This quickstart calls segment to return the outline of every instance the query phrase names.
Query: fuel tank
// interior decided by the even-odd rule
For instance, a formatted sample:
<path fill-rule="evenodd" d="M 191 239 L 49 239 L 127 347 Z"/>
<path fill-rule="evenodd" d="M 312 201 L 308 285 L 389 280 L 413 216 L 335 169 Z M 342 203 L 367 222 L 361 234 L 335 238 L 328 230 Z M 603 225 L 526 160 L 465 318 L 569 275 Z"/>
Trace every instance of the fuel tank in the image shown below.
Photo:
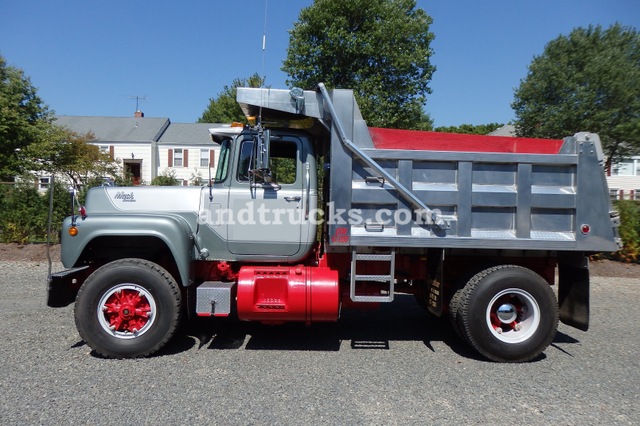
<path fill-rule="evenodd" d="M 337 321 L 339 309 L 339 295 L 338 272 L 326 267 L 301 266 L 247 266 L 240 269 L 238 277 L 237 298 L 237 310 L 239 319 L 250 321 L 260 321 L 270 323 L 278 323 L 292 321 L 302 321 L 308 323 Z"/>

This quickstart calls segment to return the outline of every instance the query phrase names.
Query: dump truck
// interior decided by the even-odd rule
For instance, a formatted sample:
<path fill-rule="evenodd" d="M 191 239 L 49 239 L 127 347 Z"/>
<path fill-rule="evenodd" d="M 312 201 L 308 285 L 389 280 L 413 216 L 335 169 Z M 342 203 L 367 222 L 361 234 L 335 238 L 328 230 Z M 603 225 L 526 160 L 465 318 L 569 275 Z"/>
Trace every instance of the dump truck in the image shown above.
<path fill-rule="evenodd" d="M 211 141 L 221 146 L 215 175 L 203 187 L 102 187 L 89 189 L 85 203 L 63 222 L 61 259 L 66 269 L 49 275 L 48 305 L 53 307 L 73 304 L 78 334 L 98 355 L 111 358 L 145 357 L 158 351 L 172 338 L 184 318 L 231 317 L 231 321 L 254 321 L 267 324 L 337 322 L 343 310 L 374 307 L 408 293 L 431 314 L 449 321 L 458 335 L 485 358 L 498 362 L 523 362 L 538 358 L 553 340 L 559 321 L 585 331 L 589 323 L 589 255 L 618 249 L 617 226 L 603 169 L 603 154 L 598 135 L 585 132 L 557 140 L 455 134 L 367 127 L 351 89 L 328 89 L 321 83 L 316 90 L 256 88 L 238 88 L 237 100 L 251 124 L 211 128 Z"/>

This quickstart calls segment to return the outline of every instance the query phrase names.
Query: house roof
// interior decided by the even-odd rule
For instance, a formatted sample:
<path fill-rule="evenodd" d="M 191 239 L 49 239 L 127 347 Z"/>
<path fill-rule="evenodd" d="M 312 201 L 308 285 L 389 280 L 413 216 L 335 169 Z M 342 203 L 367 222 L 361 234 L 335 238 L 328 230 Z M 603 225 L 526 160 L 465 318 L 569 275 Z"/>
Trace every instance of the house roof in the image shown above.
<path fill-rule="evenodd" d="M 216 126 L 220 124 L 208 123 L 172 123 L 163 134 L 158 142 L 159 145 L 164 145 L 207 146 L 214 145 L 210 137 L 209 128 Z"/>
<path fill-rule="evenodd" d="M 95 141 L 114 142 L 144 142 L 157 141 L 165 131 L 171 121 L 167 118 L 147 118 L 125 117 L 85 116 L 56 116 L 55 124 L 66 127 L 78 133 L 83 133 L 92 132 L 96 137 Z"/>
<path fill-rule="evenodd" d="M 65 127 L 75 132 L 83 134 L 90 132 L 94 134 L 96 138 L 93 142 L 122 142 L 129 143 L 154 141 L 164 145 L 211 146 L 212 142 L 209 135 L 209 128 L 220 125 L 213 123 L 172 123 L 168 117 L 154 118 L 91 116 L 63 116 L 56 116 L 55 124 Z"/>
<path fill-rule="evenodd" d="M 516 131 L 515 126 L 514 126 L 510 124 L 506 124 L 488 134 L 490 136 L 505 136 L 512 137 L 516 136 Z"/>

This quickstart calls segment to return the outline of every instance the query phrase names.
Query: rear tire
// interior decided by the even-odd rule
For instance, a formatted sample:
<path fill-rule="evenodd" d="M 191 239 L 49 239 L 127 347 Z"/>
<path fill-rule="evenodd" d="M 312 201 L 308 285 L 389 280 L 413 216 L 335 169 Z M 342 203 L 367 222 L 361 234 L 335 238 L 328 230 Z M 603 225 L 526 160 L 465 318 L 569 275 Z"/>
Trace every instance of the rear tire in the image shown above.
<path fill-rule="evenodd" d="M 460 332 L 477 351 L 488 359 L 499 362 L 524 362 L 536 358 L 548 347 L 556 333 L 558 322 L 558 307 L 555 295 L 549 284 L 540 276 L 531 270 L 513 265 L 503 265 L 487 269 L 477 274 L 466 284 L 459 297 L 455 320 Z"/>
<path fill-rule="evenodd" d="M 167 271 L 155 263 L 140 259 L 122 259 L 104 265 L 88 277 L 81 287 L 76 298 L 75 311 L 76 326 L 82 339 L 99 355 L 110 358 L 133 358 L 151 355 L 161 348 L 171 339 L 181 320 L 181 292 L 178 285 Z"/>

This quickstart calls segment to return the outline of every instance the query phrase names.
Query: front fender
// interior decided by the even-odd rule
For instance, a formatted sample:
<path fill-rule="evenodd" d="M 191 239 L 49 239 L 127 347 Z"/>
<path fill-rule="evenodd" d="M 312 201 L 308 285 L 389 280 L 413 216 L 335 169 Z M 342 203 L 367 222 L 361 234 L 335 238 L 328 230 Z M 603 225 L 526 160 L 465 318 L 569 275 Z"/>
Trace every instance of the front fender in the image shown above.
<path fill-rule="evenodd" d="M 78 264 L 87 246 L 94 240 L 101 237 L 154 237 L 163 241 L 171 252 L 179 273 L 181 282 L 185 286 L 189 286 L 189 266 L 194 257 L 193 232 L 186 220 L 180 216 L 165 213 L 161 215 L 111 214 L 94 214 L 84 219 L 77 218 L 76 225 L 78 232 L 76 236 L 70 236 L 67 231 L 71 225 L 71 217 L 67 217 L 63 223 L 61 245 L 61 260 L 66 268 L 83 266 Z"/>

